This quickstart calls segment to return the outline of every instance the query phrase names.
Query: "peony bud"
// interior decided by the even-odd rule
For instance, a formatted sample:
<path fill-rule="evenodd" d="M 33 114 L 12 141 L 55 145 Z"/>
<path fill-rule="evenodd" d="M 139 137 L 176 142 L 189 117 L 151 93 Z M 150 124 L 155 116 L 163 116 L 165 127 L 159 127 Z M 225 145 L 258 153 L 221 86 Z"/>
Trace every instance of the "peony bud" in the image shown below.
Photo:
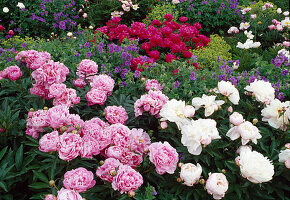
<path fill-rule="evenodd" d="M 254 126 L 255 125 L 258 123 L 258 119 L 254 118 L 252 122 L 253 122 Z"/>
<path fill-rule="evenodd" d="M 233 107 L 231 106 L 227 108 L 227 111 L 231 113 L 233 112 Z"/>
<path fill-rule="evenodd" d="M 210 89 L 209 92 L 212 93 L 213 93 L 213 89 Z"/>
<path fill-rule="evenodd" d="M 240 113 L 236 112 L 233 112 L 235 113 L 231 114 L 229 118 L 230 122 L 231 123 L 236 126 L 237 126 L 243 123 L 244 120 L 242 115 Z"/>
<path fill-rule="evenodd" d="M 48 194 L 46 195 L 44 200 L 57 200 L 57 198 L 52 194 Z"/>
<path fill-rule="evenodd" d="M 75 127 L 78 131 L 81 127 L 81 126 L 77 124 L 76 126 L 75 124 Z"/>
<path fill-rule="evenodd" d="M 183 164 L 184 163 L 178 163 L 178 167 L 181 168 Z"/>
<path fill-rule="evenodd" d="M 285 146 L 285 148 L 290 149 L 290 143 L 286 143 Z"/>
<path fill-rule="evenodd" d="M 105 164 L 104 163 L 104 161 L 102 160 L 98 163 L 101 165 Z"/>
<path fill-rule="evenodd" d="M 78 134 L 78 131 L 77 130 L 73 130 L 72 133 L 74 134 Z"/>
<path fill-rule="evenodd" d="M 222 169 L 222 173 L 225 174 L 226 172 L 226 170 L 224 169 Z"/>
<path fill-rule="evenodd" d="M 199 182 L 199 183 L 203 185 L 204 183 L 205 185 L 205 180 L 204 179 L 200 179 Z"/>
<path fill-rule="evenodd" d="M 32 108 L 31 107 L 29 111 L 34 112 L 34 109 Z"/>
<path fill-rule="evenodd" d="M 129 190 L 128 195 L 130 198 L 135 196 L 135 192 L 134 191 L 130 191 Z"/>
<path fill-rule="evenodd" d="M 166 121 L 162 121 L 160 124 L 160 125 L 162 129 L 166 129 L 168 126 L 167 122 Z"/>
<path fill-rule="evenodd" d="M 69 37 L 71 37 L 73 35 L 72 32 L 68 32 L 67 35 Z"/>
<path fill-rule="evenodd" d="M 8 33 L 10 35 L 14 35 L 14 31 L 13 30 L 9 30 Z"/>
<path fill-rule="evenodd" d="M 190 105 L 186 105 L 184 108 L 183 112 L 185 117 L 193 118 L 192 117 L 194 116 L 195 112 L 195 108 L 194 107 Z"/>
<path fill-rule="evenodd" d="M 179 183 L 183 181 L 182 180 L 179 176 L 177 179 L 177 183 L 178 181 Z"/>
<path fill-rule="evenodd" d="M 67 127 L 66 126 L 62 126 L 61 128 L 61 132 L 65 132 L 67 129 Z"/>
<path fill-rule="evenodd" d="M 235 160 L 236 165 L 239 166 L 240 166 L 240 162 L 239 164 L 240 158 L 238 156 Z"/>
<path fill-rule="evenodd" d="M 105 117 L 106 115 L 105 111 L 104 113 L 103 111 L 102 116 Z"/>
<path fill-rule="evenodd" d="M 44 107 L 43 110 L 48 110 L 49 108 L 48 107 Z"/>
<path fill-rule="evenodd" d="M 84 13 L 83 16 L 83 18 L 87 18 L 88 17 L 87 13 Z"/>
<path fill-rule="evenodd" d="M 49 182 L 49 186 L 51 186 L 51 187 L 55 185 L 55 181 L 54 180 L 50 180 Z"/>
<path fill-rule="evenodd" d="M 94 26 L 89 26 L 89 30 L 90 28 L 92 31 L 93 27 Z"/>
<path fill-rule="evenodd" d="M 116 170 L 111 170 L 110 173 L 111 176 L 115 176 L 117 174 Z"/>

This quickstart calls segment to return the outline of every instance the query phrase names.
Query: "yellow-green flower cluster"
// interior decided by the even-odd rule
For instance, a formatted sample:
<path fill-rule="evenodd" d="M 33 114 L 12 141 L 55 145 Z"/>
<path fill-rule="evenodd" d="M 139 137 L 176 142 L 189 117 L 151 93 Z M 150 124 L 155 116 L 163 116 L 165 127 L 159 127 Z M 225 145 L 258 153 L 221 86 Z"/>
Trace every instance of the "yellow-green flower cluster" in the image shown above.
<path fill-rule="evenodd" d="M 22 43 L 23 44 L 25 44 L 28 48 L 32 48 L 36 46 L 41 46 L 42 43 L 44 43 L 44 41 L 43 39 L 39 40 L 39 39 L 37 40 L 31 37 L 25 36 L 24 38 L 19 36 L 15 36 L 11 38 L 2 42 L 1 46 L 4 48 L 11 48 L 12 46 L 18 51 L 23 49 Z"/>
<path fill-rule="evenodd" d="M 217 58 L 219 55 L 220 59 L 232 60 L 232 56 L 230 52 L 231 48 L 231 47 L 223 38 L 216 34 L 210 36 L 211 41 L 208 45 L 208 46 L 201 49 L 195 49 L 190 51 L 194 54 L 193 55 L 197 56 L 197 61 L 201 66 L 206 67 L 212 67 L 215 65 L 213 64 L 217 62 Z"/>
<path fill-rule="evenodd" d="M 179 13 L 176 8 L 176 6 L 169 3 L 168 3 L 160 5 L 161 4 L 159 4 L 152 8 L 151 12 L 148 15 L 143 21 L 146 25 L 152 24 L 151 23 L 151 21 L 155 19 L 160 21 L 161 23 L 165 21 L 164 16 L 165 14 L 169 13 L 173 15 L 174 20 L 177 20 L 179 15 Z"/>
<path fill-rule="evenodd" d="M 250 7 L 251 9 L 249 13 L 252 14 L 256 14 L 258 19 L 260 17 L 264 17 L 268 14 L 276 14 L 277 12 L 277 6 L 273 3 L 269 1 L 262 1 L 260 0 L 260 1 L 254 4 L 251 3 L 247 6 L 241 6 L 242 10 L 243 9 L 247 7 Z M 262 9 L 262 7 L 267 3 L 269 3 L 273 5 L 273 7 L 270 7 L 265 10 Z"/>

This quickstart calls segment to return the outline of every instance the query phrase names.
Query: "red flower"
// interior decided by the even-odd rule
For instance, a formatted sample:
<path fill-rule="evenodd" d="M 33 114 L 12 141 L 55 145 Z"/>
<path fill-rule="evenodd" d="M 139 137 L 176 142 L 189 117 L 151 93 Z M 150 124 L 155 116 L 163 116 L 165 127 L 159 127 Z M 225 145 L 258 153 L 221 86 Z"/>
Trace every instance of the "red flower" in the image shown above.
<path fill-rule="evenodd" d="M 160 58 L 160 54 L 159 51 L 155 50 L 151 51 L 150 50 L 149 57 L 154 59 L 157 60 Z"/>
<path fill-rule="evenodd" d="M 192 53 L 188 51 L 184 51 L 183 54 L 184 57 L 187 58 L 191 58 L 191 57 L 193 54 Z"/>
<path fill-rule="evenodd" d="M 174 76 L 178 75 L 178 69 L 174 69 L 172 73 L 173 75 Z"/>
<path fill-rule="evenodd" d="M 8 33 L 8 34 L 13 36 L 14 35 L 14 31 L 13 30 L 9 30 Z"/>
<path fill-rule="evenodd" d="M 182 22 L 186 22 L 187 21 L 187 17 L 182 16 L 181 18 L 180 16 L 180 21 Z"/>
<path fill-rule="evenodd" d="M 0 31 L 2 31 L 6 28 L 4 26 L 0 25 Z"/>
<path fill-rule="evenodd" d="M 193 63 L 193 65 L 194 65 L 196 69 L 200 69 L 202 68 L 198 66 L 198 63 Z"/>
<path fill-rule="evenodd" d="M 172 61 L 173 60 L 177 58 L 175 56 L 171 54 L 167 54 L 165 58 L 166 62 L 167 62 L 171 63 Z"/>
<path fill-rule="evenodd" d="M 162 25 L 160 21 L 158 20 L 153 20 L 152 23 L 152 25 L 161 26 Z"/>
<path fill-rule="evenodd" d="M 170 14 L 165 14 L 164 17 L 167 21 L 172 21 L 173 20 L 173 16 Z"/>

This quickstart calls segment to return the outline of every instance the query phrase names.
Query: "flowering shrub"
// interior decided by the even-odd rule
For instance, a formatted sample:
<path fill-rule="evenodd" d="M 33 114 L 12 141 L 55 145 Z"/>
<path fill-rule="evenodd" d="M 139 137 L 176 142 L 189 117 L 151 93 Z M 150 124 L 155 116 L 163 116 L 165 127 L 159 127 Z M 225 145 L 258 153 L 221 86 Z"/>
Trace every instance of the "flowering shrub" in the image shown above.
<path fill-rule="evenodd" d="M 122 18 L 115 17 L 108 21 L 106 26 L 99 28 L 95 31 L 99 31 L 104 34 L 108 35 L 109 39 L 112 40 L 117 39 L 120 43 L 126 38 L 132 40 L 136 39 L 143 40 L 142 47 L 141 47 L 149 56 L 155 60 L 158 60 L 160 57 L 160 52 L 168 53 L 165 48 L 170 48 L 172 54 L 167 54 L 165 58 L 166 62 L 170 62 L 174 59 L 178 59 L 174 54 L 178 55 L 182 53 L 182 56 L 186 58 L 191 58 L 192 54 L 187 50 L 193 48 L 202 48 L 207 45 L 210 41 L 210 39 L 204 35 L 199 34 L 199 30 L 201 27 L 199 23 L 196 23 L 192 25 L 185 23 L 183 25 L 179 24 L 173 20 L 173 16 L 170 14 L 165 14 L 164 17 L 167 20 L 162 24 L 165 26 L 161 26 L 161 22 L 157 20 L 153 20 L 151 25 L 146 28 L 145 23 L 136 22 L 132 23 L 130 28 L 123 24 L 119 24 Z"/>

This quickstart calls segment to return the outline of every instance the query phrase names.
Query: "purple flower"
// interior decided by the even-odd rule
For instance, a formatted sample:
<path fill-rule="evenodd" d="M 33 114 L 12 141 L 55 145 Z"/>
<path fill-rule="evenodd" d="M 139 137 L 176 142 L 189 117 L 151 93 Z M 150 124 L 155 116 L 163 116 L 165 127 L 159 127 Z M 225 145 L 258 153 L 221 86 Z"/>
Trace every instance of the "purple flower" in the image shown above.
<path fill-rule="evenodd" d="M 122 81 L 120 85 L 127 86 L 127 85 L 126 81 Z"/>
<path fill-rule="evenodd" d="M 90 58 L 92 55 L 92 53 L 91 52 L 87 52 L 86 55 L 86 57 Z"/>
<path fill-rule="evenodd" d="M 119 73 L 121 70 L 121 68 L 120 67 L 116 67 L 115 69 L 115 73 Z"/>
<path fill-rule="evenodd" d="M 141 74 L 139 70 L 136 70 L 134 73 L 134 77 L 139 78 Z"/>
<path fill-rule="evenodd" d="M 196 76 L 195 72 L 192 72 L 190 76 L 190 80 L 198 80 L 195 78 Z"/>
<path fill-rule="evenodd" d="M 23 48 L 26 48 L 27 46 L 27 44 L 25 43 L 23 43 L 21 44 Z"/>
<path fill-rule="evenodd" d="M 286 69 L 282 70 L 281 75 L 283 76 L 287 76 L 289 72 L 287 71 L 289 70 Z"/>
<path fill-rule="evenodd" d="M 177 80 L 174 85 L 174 88 L 177 88 L 180 84 L 179 80 L 178 82 Z"/>
<path fill-rule="evenodd" d="M 199 15 L 201 15 L 201 12 L 196 13 Z"/>
<path fill-rule="evenodd" d="M 104 51 L 103 50 L 104 43 L 102 41 L 98 46 L 98 51 L 100 52 Z"/>
<path fill-rule="evenodd" d="M 84 45 L 84 47 L 89 48 L 90 47 L 90 43 L 88 42 L 87 41 Z"/>
<path fill-rule="evenodd" d="M 77 52 L 74 56 L 74 57 L 78 57 L 80 55 L 78 51 Z"/>

